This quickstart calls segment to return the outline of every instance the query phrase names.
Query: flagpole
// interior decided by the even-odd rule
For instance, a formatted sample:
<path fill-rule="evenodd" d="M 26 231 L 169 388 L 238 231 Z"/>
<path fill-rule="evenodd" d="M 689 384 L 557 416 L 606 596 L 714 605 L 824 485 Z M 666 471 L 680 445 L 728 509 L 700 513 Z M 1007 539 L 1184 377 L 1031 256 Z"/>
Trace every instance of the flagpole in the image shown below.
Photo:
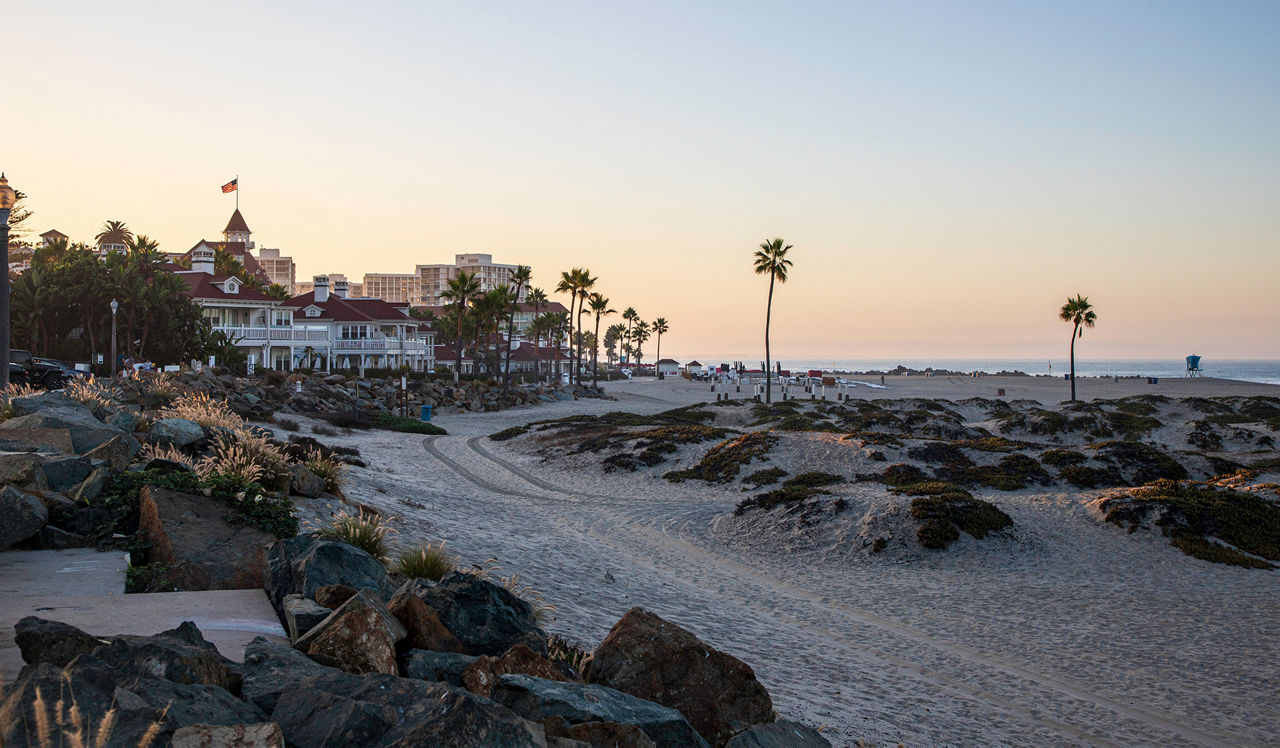
<path fill-rule="evenodd" d="M 236 209 L 238 212 L 238 200 L 240 191 L 238 181 L 238 175 L 237 173 L 236 182 Z"/>

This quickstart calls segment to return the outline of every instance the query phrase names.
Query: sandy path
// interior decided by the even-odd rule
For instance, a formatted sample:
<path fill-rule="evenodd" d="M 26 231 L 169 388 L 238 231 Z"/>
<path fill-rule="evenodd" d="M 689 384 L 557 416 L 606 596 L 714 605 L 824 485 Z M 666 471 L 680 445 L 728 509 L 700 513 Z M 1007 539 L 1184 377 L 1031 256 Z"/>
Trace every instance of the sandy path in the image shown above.
<path fill-rule="evenodd" d="M 1143 543 L 1095 524 L 1074 497 L 1016 493 L 1007 508 L 1027 533 L 1020 544 L 970 546 L 927 563 L 841 566 L 818 559 L 761 559 L 742 556 L 716 538 L 713 522 L 742 496 L 641 478 L 558 469 L 483 436 L 508 426 L 575 412 L 654 411 L 708 396 L 703 388 L 683 383 L 638 382 L 617 388 L 622 402 L 580 401 L 518 411 L 448 417 L 449 437 L 425 438 L 380 432 L 355 438 L 369 469 L 353 471 L 350 497 L 402 517 L 402 539 L 441 539 L 470 562 L 494 557 L 556 605 L 547 627 L 593 645 L 628 607 L 643 604 L 753 664 L 782 714 L 823 726 L 834 743 L 980 744 L 1263 744 L 1280 731 L 1274 696 L 1280 684 L 1271 666 L 1277 647 L 1277 575 L 1199 564 L 1156 542 Z"/>

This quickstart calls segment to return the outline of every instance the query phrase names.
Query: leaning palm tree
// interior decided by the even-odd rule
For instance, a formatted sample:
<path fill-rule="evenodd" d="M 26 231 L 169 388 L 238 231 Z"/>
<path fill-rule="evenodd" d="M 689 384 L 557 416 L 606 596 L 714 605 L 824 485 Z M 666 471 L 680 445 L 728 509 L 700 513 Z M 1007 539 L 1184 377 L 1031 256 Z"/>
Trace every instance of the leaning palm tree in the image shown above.
<path fill-rule="evenodd" d="M 602 316 L 615 313 L 613 309 L 609 308 L 609 299 L 597 292 L 590 295 L 589 301 L 591 310 L 595 316 L 595 342 L 592 346 L 592 368 L 593 372 L 592 383 L 593 389 L 598 387 L 598 347 L 600 323 Z"/>
<path fill-rule="evenodd" d="M 105 222 L 101 230 L 95 237 L 99 244 L 111 244 L 126 245 L 133 236 L 133 232 L 128 228 L 124 222 L 120 221 L 109 220 Z"/>
<path fill-rule="evenodd" d="M 504 364 L 503 383 L 505 389 L 509 384 L 511 349 L 512 338 L 514 337 L 515 319 L 520 295 L 531 279 L 531 267 L 518 264 L 515 269 L 510 271 L 510 278 L 513 289 L 511 296 L 511 307 L 508 321 L 506 345 L 506 359 Z"/>
<path fill-rule="evenodd" d="M 448 279 L 447 287 L 440 295 L 441 299 L 454 302 L 457 321 L 456 358 L 454 373 L 454 383 L 458 383 L 462 364 L 463 330 L 463 322 L 467 303 L 475 297 L 480 291 L 480 284 L 476 276 L 461 270 L 456 278 Z"/>
<path fill-rule="evenodd" d="M 770 282 L 766 316 L 765 339 L 766 358 L 764 371 L 766 384 L 765 403 L 771 402 L 771 356 L 769 335 L 771 319 L 771 306 L 775 283 L 785 283 L 792 263 L 785 255 L 793 246 L 785 244 L 781 238 L 776 238 L 771 241 L 762 242 L 759 249 L 754 253 L 754 267 L 756 274 L 770 274 Z"/>
<path fill-rule="evenodd" d="M 1073 330 L 1070 348 L 1070 364 L 1071 402 L 1076 400 L 1075 362 L 1074 351 L 1076 340 L 1083 335 L 1083 327 L 1094 328 L 1097 316 L 1087 298 L 1078 294 L 1073 298 L 1069 297 L 1066 303 L 1060 308 L 1059 319 L 1073 324 Z"/>
<path fill-rule="evenodd" d="M 627 364 L 632 363 L 631 355 L 632 327 L 633 323 L 640 318 L 634 307 L 629 307 L 622 313 L 622 317 L 627 323 L 626 333 L 624 337 L 625 342 L 623 348 L 627 355 Z"/>
<path fill-rule="evenodd" d="M 661 365 L 660 347 L 662 334 L 669 332 L 669 327 L 665 318 L 659 317 L 652 324 L 651 330 L 656 336 L 656 348 L 655 359 L 658 363 L 656 365 L 655 374 L 660 380 L 662 377 L 659 370 Z"/>

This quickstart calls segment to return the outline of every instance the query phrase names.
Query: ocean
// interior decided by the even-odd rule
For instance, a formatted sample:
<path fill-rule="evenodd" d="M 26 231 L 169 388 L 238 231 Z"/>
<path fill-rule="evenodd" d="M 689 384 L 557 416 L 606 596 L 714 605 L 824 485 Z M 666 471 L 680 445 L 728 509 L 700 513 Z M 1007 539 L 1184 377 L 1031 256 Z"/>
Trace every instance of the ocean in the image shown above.
<path fill-rule="evenodd" d="M 996 373 L 1002 371 L 1019 371 L 1031 375 L 1063 375 L 1070 371 L 1067 359 L 833 359 L 821 360 L 806 358 L 778 359 L 783 369 L 798 371 L 813 369 L 849 372 L 874 371 L 889 371 L 901 365 L 916 370 L 934 369 L 951 371 Z M 1131 376 L 1177 378 L 1186 375 L 1185 359 L 1172 360 L 1098 360 L 1076 359 L 1077 376 Z M 1280 384 L 1280 360 L 1219 360 L 1204 358 L 1200 363 L 1205 376 L 1269 384 Z M 749 368 L 759 368 L 763 360 L 760 356 L 744 357 L 740 354 L 732 357 L 699 357 L 699 362 L 710 366 L 741 361 Z"/>

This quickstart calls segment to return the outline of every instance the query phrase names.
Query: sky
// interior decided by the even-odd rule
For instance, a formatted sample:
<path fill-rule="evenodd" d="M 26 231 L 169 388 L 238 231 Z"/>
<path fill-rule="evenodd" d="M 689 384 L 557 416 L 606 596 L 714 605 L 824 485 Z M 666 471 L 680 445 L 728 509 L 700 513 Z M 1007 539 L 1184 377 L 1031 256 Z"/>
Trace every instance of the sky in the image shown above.
<path fill-rule="evenodd" d="M 116 3 L 51 1 L 8 4 L 0 17 L 8 67 L 0 129 L 0 168 L 29 198 L 34 234 L 53 227 L 86 242 L 107 219 L 119 219 L 176 252 L 219 234 L 235 204 L 218 186 L 239 175 L 241 208 L 258 243 L 294 257 L 300 281 L 319 273 L 405 272 L 470 251 L 533 267 L 535 285 L 551 290 L 563 269 L 587 266 L 614 308 L 670 321 L 662 355 L 685 359 L 716 353 L 761 359 L 768 282 L 751 271 L 752 251 L 776 235 L 793 245 L 791 278 L 774 291 L 773 356 L 823 359 L 1064 357 L 1071 333 L 1056 311 L 1070 294 L 1089 296 L 1100 320 L 1079 345 L 1085 358 L 1280 357 L 1280 2 L 615 2 Z"/>

